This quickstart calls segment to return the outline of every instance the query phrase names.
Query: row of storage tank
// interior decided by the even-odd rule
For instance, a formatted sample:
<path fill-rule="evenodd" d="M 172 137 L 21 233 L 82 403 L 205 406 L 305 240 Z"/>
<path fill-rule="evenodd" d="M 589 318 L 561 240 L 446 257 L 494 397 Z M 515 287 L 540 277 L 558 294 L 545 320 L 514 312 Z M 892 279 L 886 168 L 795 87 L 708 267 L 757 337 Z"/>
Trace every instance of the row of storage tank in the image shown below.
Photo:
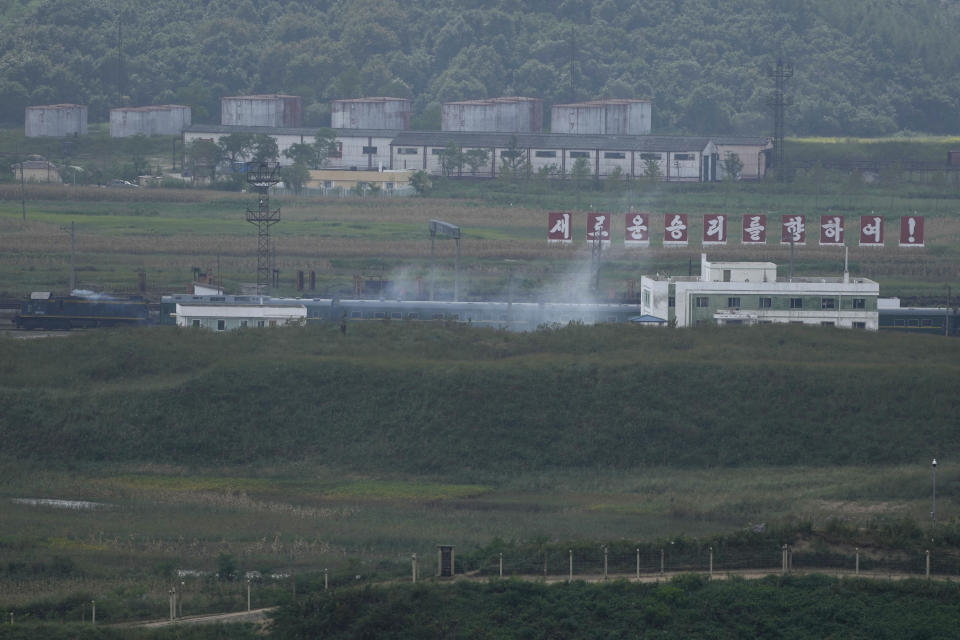
<path fill-rule="evenodd" d="M 543 131 L 543 99 L 527 97 L 501 97 L 488 99 L 442 103 L 441 109 L 441 130 L 462 132 L 539 133 Z M 652 101 L 643 99 L 606 99 L 579 103 L 552 105 L 551 110 L 551 133 L 608 135 L 645 135 L 651 132 Z M 250 95 L 221 98 L 221 124 L 229 126 L 259 126 L 277 128 L 296 128 L 302 126 L 302 99 L 297 95 Z M 331 125 L 333 129 L 410 130 L 411 100 L 403 98 L 372 97 L 333 101 L 331 107 Z M 183 105 L 157 105 L 153 106 L 115 108 L 110 111 L 110 131 L 112 138 L 137 135 L 177 135 L 191 125 L 191 108 Z M 27 137 L 64 137 L 87 134 L 87 105 L 60 104 L 26 107 L 25 132 Z"/>

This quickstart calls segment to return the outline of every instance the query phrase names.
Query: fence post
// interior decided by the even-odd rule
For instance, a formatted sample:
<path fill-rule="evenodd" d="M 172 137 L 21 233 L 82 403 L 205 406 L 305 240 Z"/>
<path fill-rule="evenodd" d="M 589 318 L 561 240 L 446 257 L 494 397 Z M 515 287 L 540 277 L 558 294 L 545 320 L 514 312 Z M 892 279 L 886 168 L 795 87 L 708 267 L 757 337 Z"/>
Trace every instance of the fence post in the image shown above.
<path fill-rule="evenodd" d="M 786 575 L 787 569 L 787 545 L 784 543 L 781 548 L 781 573 Z"/>
<path fill-rule="evenodd" d="M 251 611 L 251 579 L 247 578 L 247 612 Z"/>
<path fill-rule="evenodd" d="M 328 569 L 324 567 L 324 591 L 328 590 Z"/>
<path fill-rule="evenodd" d="M 855 575 L 859 575 L 859 549 L 857 546 L 856 551 L 855 571 Z"/>
<path fill-rule="evenodd" d="M 660 553 L 660 576 L 664 576 L 665 571 L 664 554 L 664 550 L 665 549 L 661 548 Z"/>
<path fill-rule="evenodd" d="M 416 583 L 417 577 L 417 556 L 415 552 L 411 557 L 412 583 Z"/>
<path fill-rule="evenodd" d="M 503 576 L 503 554 L 501 551 L 499 554 L 499 577 L 502 578 Z"/>
<path fill-rule="evenodd" d="M 568 582 L 572 582 L 573 574 L 573 554 L 572 549 L 568 550 L 569 558 L 569 569 Z"/>
<path fill-rule="evenodd" d="M 640 551 L 638 547 L 636 550 L 636 579 L 639 583 L 640 577 Z"/>
<path fill-rule="evenodd" d="M 603 579 L 606 581 L 608 578 L 608 547 L 605 545 L 603 545 Z"/>
<path fill-rule="evenodd" d="M 91 622 L 94 626 L 96 623 L 96 609 L 95 600 L 91 600 L 92 610 L 92 615 Z"/>
<path fill-rule="evenodd" d="M 930 551 L 926 549 L 925 557 L 926 555 L 925 562 L 925 573 L 927 578 L 930 579 Z"/>
<path fill-rule="evenodd" d="M 709 549 L 709 574 L 712 579 L 713 576 L 714 553 L 712 546 Z"/>

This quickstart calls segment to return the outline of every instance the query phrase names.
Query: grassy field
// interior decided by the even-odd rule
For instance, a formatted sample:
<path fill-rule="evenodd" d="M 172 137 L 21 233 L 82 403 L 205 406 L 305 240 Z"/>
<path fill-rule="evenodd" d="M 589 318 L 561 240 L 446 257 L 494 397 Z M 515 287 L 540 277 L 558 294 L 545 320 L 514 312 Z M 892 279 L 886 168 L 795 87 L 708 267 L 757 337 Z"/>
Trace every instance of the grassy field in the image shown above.
<path fill-rule="evenodd" d="M 282 222 L 272 229 L 283 294 L 294 295 L 296 270 L 315 271 L 318 295 L 353 295 L 354 278 L 392 280 L 405 295 L 416 295 L 433 271 L 427 221 L 435 217 L 463 226 L 461 291 L 469 298 L 507 297 L 535 299 L 578 299 L 593 293 L 576 289 L 576 274 L 589 271 L 590 247 L 581 241 L 566 247 L 548 246 L 543 238 L 547 210 L 574 208 L 574 188 L 534 183 L 526 184 L 441 185 L 436 198 L 340 199 L 284 195 L 271 200 L 281 208 Z M 234 291 L 256 275 L 256 230 L 244 220 L 249 196 L 204 190 L 122 190 L 29 186 L 26 223 L 22 219 L 19 186 L 0 186 L 0 295 L 21 296 L 32 290 L 64 290 L 69 279 L 71 223 L 76 225 L 78 286 L 94 290 L 131 291 L 136 287 L 137 271 L 146 271 L 150 296 L 184 289 L 196 266 Z M 921 185 L 899 188 L 864 187 L 848 190 L 836 185 L 818 190 L 800 185 L 785 191 L 776 185 L 635 185 L 617 191 L 588 189 L 578 209 L 623 212 L 633 209 L 652 211 L 652 246 L 645 250 L 627 250 L 615 243 L 603 257 L 599 297 L 606 299 L 622 297 L 640 275 L 654 271 L 685 274 L 699 263 L 699 213 L 724 210 L 732 215 L 729 246 L 709 249 L 710 258 L 772 260 L 786 268 L 790 251 L 771 241 L 763 248 L 739 247 L 740 213 L 762 212 L 775 222 L 783 212 L 804 212 L 812 223 L 818 214 L 842 213 L 852 225 L 859 215 L 879 211 L 888 219 L 888 247 L 881 251 L 850 246 L 850 271 L 880 281 L 882 295 L 938 301 L 945 299 L 946 285 L 960 282 L 957 241 L 960 236 L 960 191 Z M 842 253 L 817 247 L 815 238 L 808 238 L 808 246 L 796 251 L 795 273 L 833 276 L 842 270 Z M 926 250 L 906 251 L 894 247 L 897 216 L 910 212 L 926 215 Z M 690 249 L 665 249 L 659 246 L 664 216 L 669 210 L 692 213 Z M 435 245 L 438 287 L 452 288 L 454 243 L 440 240 Z M 612 236 L 623 237 L 622 216 L 614 216 Z"/>
<path fill-rule="evenodd" d="M 955 443 L 957 343 L 949 339 L 786 327 L 656 332 L 618 327 L 571 327 L 525 335 L 388 322 L 355 325 L 345 340 L 331 327 L 225 334 L 159 329 L 82 333 L 60 340 L 0 340 L 0 437 L 6 443 L 0 468 L 0 604 L 35 617 L 70 620 L 83 616 L 83 603 L 96 598 L 103 620 L 164 615 L 165 597 L 178 568 L 209 575 L 183 578 L 187 611 L 244 607 L 244 583 L 212 578 L 222 567 L 282 576 L 256 584 L 256 604 L 282 602 L 292 597 L 294 575 L 300 593 L 318 588 L 324 567 L 335 585 L 397 579 L 408 572 L 410 554 L 418 553 L 425 576 L 431 574 L 436 543 L 456 544 L 460 566 L 489 575 L 502 551 L 507 574 L 538 572 L 546 558 L 550 573 L 564 573 L 567 549 L 576 549 L 579 573 L 597 572 L 599 544 L 612 546 L 611 571 L 632 573 L 635 548 L 642 548 L 644 572 L 656 572 L 661 547 L 671 565 L 705 569 L 707 545 L 717 548 L 716 568 L 776 567 L 781 543 L 795 544 L 798 566 L 850 566 L 854 547 L 872 550 L 862 563 L 918 574 L 929 538 L 930 456 L 941 458 L 934 571 L 957 574 L 960 531 L 955 492 L 960 476 L 948 460 Z M 97 502 L 93 508 L 71 510 L 27 502 L 38 498 Z"/>

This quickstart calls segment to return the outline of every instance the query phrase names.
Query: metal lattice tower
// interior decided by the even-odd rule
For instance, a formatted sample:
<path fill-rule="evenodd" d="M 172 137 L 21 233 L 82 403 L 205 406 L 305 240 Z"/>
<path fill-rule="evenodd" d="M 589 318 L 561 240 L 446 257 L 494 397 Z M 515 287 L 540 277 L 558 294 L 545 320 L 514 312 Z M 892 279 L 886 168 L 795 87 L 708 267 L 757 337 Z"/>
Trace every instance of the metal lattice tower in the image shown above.
<path fill-rule="evenodd" d="M 785 181 L 784 162 L 785 108 L 789 103 L 784 96 L 785 81 L 793 76 L 793 63 L 785 63 L 782 58 L 778 58 L 775 66 L 767 69 L 767 76 L 774 78 L 775 84 L 774 93 L 767 103 L 774 111 L 774 165 L 777 170 L 777 177 L 780 182 Z"/>
<path fill-rule="evenodd" d="M 255 165 L 251 162 L 247 167 L 247 183 L 258 195 L 258 206 L 256 210 L 248 208 L 246 212 L 246 221 L 257 226 L 258 238 L 257 267 L 257 295 L 261 295 L 264 288 L 270 280 L 270 274 L 272 263 L 271 246 L 269 232 L 270 227 L 280 221 L 280 209 L 271 210 L 269 204 L 269 189 L 281 181 L 278 172 L 280 163 L 260 163 Z"/>

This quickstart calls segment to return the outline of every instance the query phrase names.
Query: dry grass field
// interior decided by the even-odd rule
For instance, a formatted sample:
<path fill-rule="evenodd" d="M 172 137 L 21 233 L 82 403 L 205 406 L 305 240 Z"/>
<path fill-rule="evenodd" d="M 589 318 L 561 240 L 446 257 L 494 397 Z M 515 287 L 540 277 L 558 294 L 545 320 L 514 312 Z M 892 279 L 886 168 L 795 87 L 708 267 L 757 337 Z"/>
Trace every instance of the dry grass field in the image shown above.
<path fill-rule="evenodd" d="M 345 199 L 282 195 L 270 201 L 281 209 L 282 222 L 272 228 L 277 267 L 281 270 L 280 294 L 293 295 L 296 270 L 315 271 L 318 282 L 316 295 L 352 295 L 355 277 L 396 281 L 409 296 L 433 273 L 427 222 L 434 217 L 462 226 L 463 237 L 461 249 L 462 287 L 468 297 L 483 298 L 511 295 L 519 297 L 576 297 L 584 293 L 571 290 L 589 269 L 591 248 L 582 240 L 583 230 L 576 228 L 577 243 L 552 247 L 545 242 L 546 207 L 498 205 L 485 200 L 421 198 Z M 33 290 L 64 290 L 69 278 L 70 250 L 69 224 L 75 224 L 78 286 L 94 290 L 131 291 L 136 286 L 136 271 L 146 271 L 150 296 L 185 289 L 195 267 L 221 279 L 229 291 L 255 278 L 256 229 L 244 220 L 246 208 L 252 204 L 249 195 L 199 190 L 123 190 L 28 186 L 27 221 L 22 220 L 18 187 L 3 184 L 0 193 L 0 295 L 19 296 Z M 881 281 L 881 295 L 944 297 L 946 284 L 960 280 L 960 216 L 941 212 L 927 217 L 925 250 L 901 250 L 895 246 L 895 217 L 888 215 L 887 248 L 880 250 L 857 247 L 854 234 L 849 234 L 851 272 Z M 652 207 L 650 249 L 626 249 L 615 239 L 623 237 L 623 211 L 632 206 L 625 199 L 613 208 L 612 246 L 602 257 L 600 296 L 621 297 L 641 274 L 656 271 L 685 274 L 700 261 L 700 212 L 705 194 L 678 193 L 672 211 L 691 211 L 691 246 L 685 250 L 659 247 L 664 221 L 661 208 Z M 742 206 L 720 208 L 726 196 L 719 191 L 712 197 L 717 208 L 731 214 L 728 246 L 709 248 L 710 258 L 771 260 L 786 267 L 791 252 L 771 238 L 764 248 L 740 247 L 740 214 L 762 210 L 774 222 L 782 211 L 797 211 L 785 195 L 775 211 L 741 193 Z M 842 270 L 842 252 L 818 247 L 814 234 L 816 213 L 808 213 L 808 245 L 796 250 L 795 267 L 798 274 L 833 275 Z M 435 250 L 438 287 L 452 287 L 454 242 L 438 237 Z M 851 227 L 860 211 L 842 211 Z M 573 218 L 578 227 L 586 222 L 582 212 Z"/>

